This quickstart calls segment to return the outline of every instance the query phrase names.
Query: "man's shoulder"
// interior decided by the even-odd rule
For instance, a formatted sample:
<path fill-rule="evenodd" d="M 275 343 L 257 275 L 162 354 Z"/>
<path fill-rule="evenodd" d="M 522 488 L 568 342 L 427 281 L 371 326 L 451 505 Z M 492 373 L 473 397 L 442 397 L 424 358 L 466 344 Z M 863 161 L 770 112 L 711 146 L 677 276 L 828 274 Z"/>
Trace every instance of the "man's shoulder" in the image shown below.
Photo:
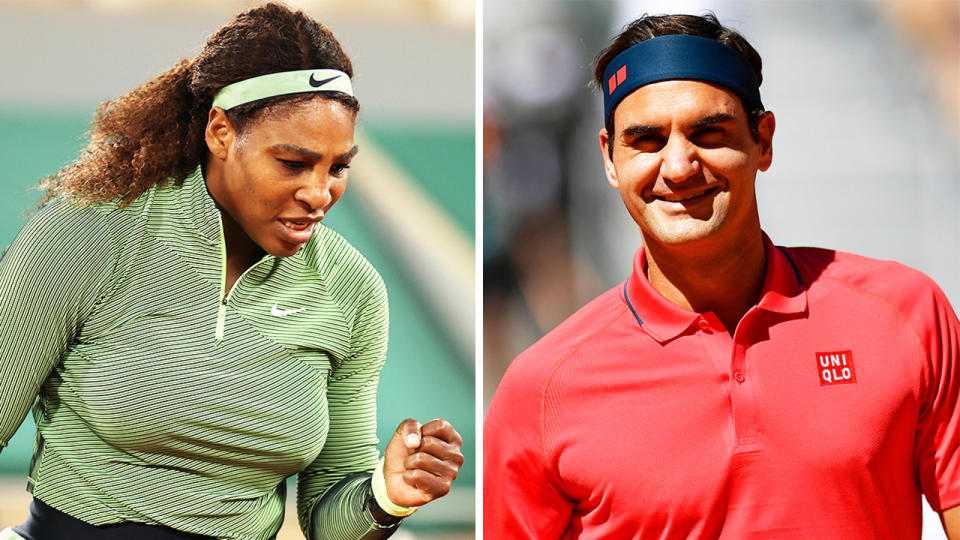
<path fill-rule="evenodd" d="M 519 424 L 538 418 L 542 393 L 562 366 L 569 366 L 583 355 L 596 353 L 597 344 L 603 345 L 608 332 L 617 331 L 618 323 L 627 308 L 622 299 L 622 284 L 609 290 L 582 307 L 562 323 L 524 351 L 513 361 L 500 382 L 488 412 L 488 424 L 492 417 L 497 430 L 504 429 L 502 422 L 507 422 L 515 430 Z"/>
<path fill-rule="evenodd" d="M 585 345 L 602 344 L 606 338 L 608 333 L 616 331 L 616 324 L 625 314 L 627 308 L 623 298 L 623 286 L 621 284 L 608 290 L 579 309 L 519 355 L 512 363 L 505 378 L 521 378 L 528 384 L 532 380 L 544 380 L 557 364 L 561 363 L 574 356 L 585 353 Z M 592 351 L 596 347 L 588 347 Z"/>
<path fill-rule="evenodd" d="M 821 293 L 829 294 L 831 289 L 839 287 L 861 294 L 879 297 L 905 313 L 921 314 L 934 303 L 946 302 L 945 296 L 935 282 L 923 272 L 896 261 L 877 259 L 842 251 L 805 247 L 801 248 L 781 248 L 793 262 L 804 285 Z"/>

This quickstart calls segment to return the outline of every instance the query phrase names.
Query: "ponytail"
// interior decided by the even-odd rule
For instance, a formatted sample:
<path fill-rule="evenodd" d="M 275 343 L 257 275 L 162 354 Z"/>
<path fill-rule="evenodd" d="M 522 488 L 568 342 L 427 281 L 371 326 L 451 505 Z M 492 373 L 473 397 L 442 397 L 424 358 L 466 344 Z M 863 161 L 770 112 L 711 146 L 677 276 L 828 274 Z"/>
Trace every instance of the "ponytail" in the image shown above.
<path fill-rule="evenodd" d="M 206 117 L 198 118 L 193 108 L 194 101 L 190 92 L 190 62 L 184 60 L 165 73 L 117 99 L 103 103 L 97 108 L 89 134 L 90 142 L 75 161 L 41 182 L 41 187 L 47 191 L 45 200 L 58 195 L 69 195 L 82 205 L 103 202 L 122 196 L 121 205 L 128 204 L 151 186 L 170 178 L 181 179 L 192 172 L 204 151 L 205 143 L 203 139 Z"/>
<path fill-rule="evenodd" d="M 39 184 L 46 192 L 43 202 L 61 194 L 83 205 L 118 200 L 121 206 L 127 205 L 154 185 L 171 180 L 180 184 L 207 156 L 205 129 L 213 98 L 225 85 L 263 74 L 304 69 L 336 69 L 353 76 L 351 62 L 329 29 L 304 14 L 277 3 L 270 3 L 240 14 L 210 37 L 200 54 L 194 60 L 183 60 L 171 69 L 121 97 L 101 104 L 96 111 L 89 133 L 90 142 L 76 160 Z M 310 99 L 316 95 L 291 94 L 262 100 L 232 109 L 227 116 L 239 131 L 261 114 L 279 104 Z M 334 98 L 356 111 L 359 105 L 351 95 L 332 94 Z"/>

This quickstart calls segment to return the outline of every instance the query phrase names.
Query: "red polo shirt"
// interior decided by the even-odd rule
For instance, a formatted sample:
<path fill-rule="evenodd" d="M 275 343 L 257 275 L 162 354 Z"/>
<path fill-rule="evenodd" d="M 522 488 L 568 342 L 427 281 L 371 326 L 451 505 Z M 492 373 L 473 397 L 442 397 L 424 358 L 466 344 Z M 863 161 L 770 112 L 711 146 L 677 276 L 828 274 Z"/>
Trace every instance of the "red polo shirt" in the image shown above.
<path fill-rule="evenodd" d="M 920 539 L 922 492 L 936 511 L 960 504 L 960 423 L 957 407 L 960 378 L 960 325 L 943 293 L 927 276 L 899 264 L 820 249 L 774 247 L 765 237 L 768 265 L 760 302 L 745 314 L 732 338 L 712 313 L 691 313 L 667 301 L 648 283 L 642 248 L 636 255 L 632 277 L 584 307 L 517 358 L 502 381 L 486 416 L 484 442 L 484 532 L 487 539 L 661 539 L 713 538 L 746 539 Z"/>

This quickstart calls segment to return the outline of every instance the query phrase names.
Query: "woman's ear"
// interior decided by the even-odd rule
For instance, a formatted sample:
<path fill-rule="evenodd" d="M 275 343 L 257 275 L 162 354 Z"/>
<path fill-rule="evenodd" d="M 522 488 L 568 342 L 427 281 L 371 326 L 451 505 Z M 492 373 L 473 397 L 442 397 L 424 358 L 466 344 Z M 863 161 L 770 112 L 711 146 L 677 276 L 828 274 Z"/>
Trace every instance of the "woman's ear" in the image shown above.
<path fill-rule="evenodd" d="M 225 112 L 221 107 L 212 107 L 209 113 L 205 133 L 205 138 L 210 155 L 222 160 L 226 160 L 230 150 L 236 139 L 236 133 Z"/>

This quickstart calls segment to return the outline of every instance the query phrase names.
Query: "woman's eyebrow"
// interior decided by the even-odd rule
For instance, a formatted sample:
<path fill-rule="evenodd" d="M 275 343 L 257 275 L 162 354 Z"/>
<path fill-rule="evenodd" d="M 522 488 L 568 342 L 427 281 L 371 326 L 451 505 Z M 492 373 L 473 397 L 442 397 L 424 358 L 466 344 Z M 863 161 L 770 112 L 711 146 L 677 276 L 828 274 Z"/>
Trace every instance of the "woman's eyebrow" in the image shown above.
<path fill-rule="evenodd" d="M 271 147 L 271 149 L 299 154 L 305 157 L 318 160 L 323 158 L 323 154 L 312 150 L 295 145 L 280 143 L 281 144 L 276 144 Z"/>
<path fill-rule="evenodd" d="M 341 154 L 337 156 L 336 161 L 349 161 L 358 153 L 359 149 L 358 145 L 354 145 L 352 149 L 345 153 Z"/>
<path fill-rule="evenodd" d="M 281 143 L 271 146 L 272 149 L 276 150 L 289 152 L 298 154 L 311 159 L 318 160 L 323 159 L 323 154 L 312 150 L 295 145 Z M 358 146 L 354 145 L 350 151 L 337 155 L 335 160 L 340 161 L 350 160 L 358 151 Z"/>

